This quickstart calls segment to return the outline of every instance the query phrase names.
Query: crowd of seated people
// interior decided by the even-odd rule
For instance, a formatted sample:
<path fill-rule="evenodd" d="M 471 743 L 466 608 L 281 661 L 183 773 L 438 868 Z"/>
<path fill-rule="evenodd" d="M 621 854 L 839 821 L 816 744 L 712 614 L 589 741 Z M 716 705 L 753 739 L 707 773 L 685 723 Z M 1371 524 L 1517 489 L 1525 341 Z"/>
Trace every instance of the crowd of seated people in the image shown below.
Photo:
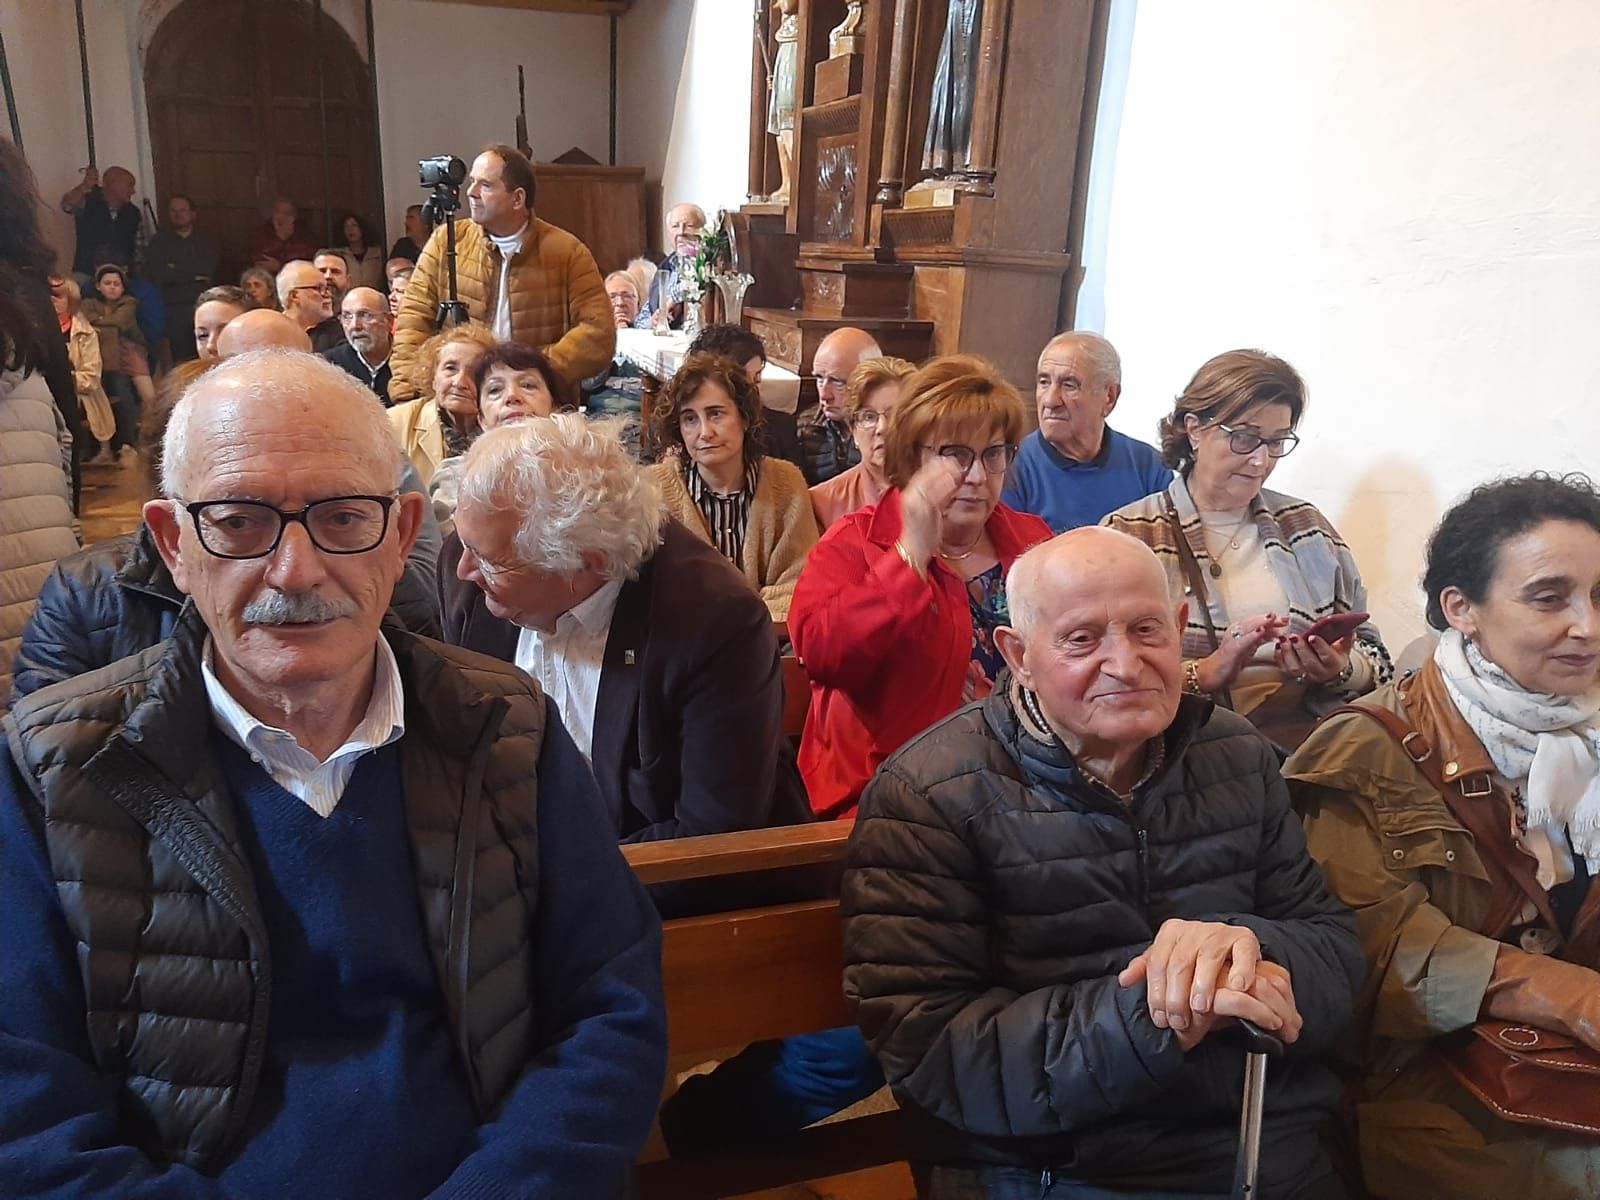
<path fill-rule="evenodd" d="M 168 370 L 121 428 L 101 382 L 106 355 L 77 290 L 0 221 L 0 276 L 52 322 L 37 342 L 26 311 L 0 296 L 0 414 L 22 413 L 27 465 L 70 497 L 71 421 L 156 463 L 161 491 L 127 535 L 33 562 L 0 748 L 0 1189 L 22 1197 L 267 1194 L 309 1154 L 329 1194 L 621 1196 L 666 1074 L 659 921 L 701 911 L 702 891 L 638 885 L 613 846 L 851 818 L 842 885 L 843 987 L 858 1025 L 757 1044 L 674 1089 L 659 1122 L 674 1155 L 778 1142 L 888 1083 L 903 1114 L 918 1195 L 929 1200 L 1224 1195 L 1236 1152 L 1245 1019 L 1286 1043 L 1267 1075 L 1260 1194 L 1304 1200 L 1412 1196 L 1590 1197 L 1600 1173 L 1596 1093 L 1502 1094 L 1481 1050 L 1504 1026 L 1600 1068 L 1600 493 L 1586 478 L 1529 475 L 1482 484 L 1445 512 L 1419 567 L 1435 645 L 1419 670 L 1397 679 L 1350 547 L 1316 505 L 1265 486 L 1300 439 L 1309 390 L 1292 365 L 1261 350 L 1228 350 L 1200 366 L 1147 445 L 1106 425 L 1121 393 L 1121 360 L 1102 336 L 1069 330 L 1039 350 L 1032 434 L 1022 398 L 990 362 L 964 354 L 903 362 L 848 326 L 823 340 L 797 417 L 762 405 L 763 343 L 739 326 L 708 326 L 662 389 L 642 446 L 603 405 L 579 412 L 580 383 L 616 373 L 607 339 L 650 309 L 631 272 L 601 277 L 580 243 L 534 216 L 532 179 L 513 148 L 491 146 L 473 164 L 475 319 L 421 339 L 418 296 L 380 292 L 381 249 L 356 217 L 337 251 L 278 259 L 304 233 L 287 209 L 260 238 L 267 285 L 199 291 L 192 314 L 197 361 Z M 782 730 L 788 648 L 810 689 L 797 746 Z M 112 270 L 96 316 L 119 339 L 136 328 Z M 679 205 L 672 271 L 682 273 L 705 218 Z M 359 1102 L 386 1131 L 351 1151 L 345 1120 Z M 561 265 L 560 306 L 534 294 L 538 263 Z M 0 516 L 0 556 L 26 543 L 9 504 Z M 392 315 L 410 306 L 406 354 L 393 355 Z M 420 229 L 421 272 L 437 273 L 439 247 Z"/>

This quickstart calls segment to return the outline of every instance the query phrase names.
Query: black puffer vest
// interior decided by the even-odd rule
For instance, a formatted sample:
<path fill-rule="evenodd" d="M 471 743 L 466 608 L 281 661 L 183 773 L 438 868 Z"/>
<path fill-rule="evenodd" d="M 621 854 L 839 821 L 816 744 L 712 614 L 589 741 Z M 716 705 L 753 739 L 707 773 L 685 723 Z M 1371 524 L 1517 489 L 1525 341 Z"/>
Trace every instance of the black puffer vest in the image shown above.
<path fill-rule="evenodd" d="M 226 783 L 208 747 L 211 719 L 200 667 L 205 628 L 186 612 L 169 642 L 87 675 L 44 689 L 20 703 L 5 722 L 11 752 L 39 804 L 61 905 L 75 938 L 87 1001 L 89 1038 L 98 1071 L 118 1084 L 126 1137 L 152 1158 L 207 1170 L 226 1158 L 250 1114 L 264 1050 L 272 990 L 270 950 Z M 545 702 L 531 682 L 509 665 L 388 628 L 406 695 L 406 733 L 401 742 L 406 811 L 422 916 L 461 1056 L 481 1118 L 491 1117 L 529 1061 L 535 1044 L 532 931 L 537 901 L 536 774 L 544 734 Z"/>

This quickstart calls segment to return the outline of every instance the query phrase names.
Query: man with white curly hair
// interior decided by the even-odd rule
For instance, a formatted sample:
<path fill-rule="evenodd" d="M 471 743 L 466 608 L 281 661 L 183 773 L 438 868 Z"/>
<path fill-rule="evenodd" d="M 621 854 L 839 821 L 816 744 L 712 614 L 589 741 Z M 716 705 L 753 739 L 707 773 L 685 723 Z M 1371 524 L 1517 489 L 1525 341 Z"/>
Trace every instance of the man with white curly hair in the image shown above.
<path fill-rule="evenodd" d="M 467 454 L 452 538 L 447 539 L 439 573 L 446 640 L 515 663 L 538 680 L 593 769 L 621 841 L 641 841 L 798 823 L 810 812 L 782 728 L 782 682 L 777 639 L 765 606 L 736 568 L 700 538 L 665 516 L 653 479 L 625 451 L 612 424 L 592 423 L 577 414 L 559 414 L 485 432 Z"/>
<path fill-rule="evenodd" d="M 303 352 L 244 353 L 205 373 L 180 399 L 165 435 L 161 495 L 143 515 L 173 582 L 190 598 L 168 639 L 139 653 L 28 695 L 13 708 L 0 742 L 0 1174 L 8 1200 L 85 1195 L 209 1200 L 241 1195 L 598 1197 L 620 1197 L 649 1128 L 666 1063 L 658 916 L 615 846 L 587 767 L 538 687 L 505 664 L 402 631 L 384 619 L 427 502 L 401 485 L 403 465 L 382 406 L 357 379 Z"/>

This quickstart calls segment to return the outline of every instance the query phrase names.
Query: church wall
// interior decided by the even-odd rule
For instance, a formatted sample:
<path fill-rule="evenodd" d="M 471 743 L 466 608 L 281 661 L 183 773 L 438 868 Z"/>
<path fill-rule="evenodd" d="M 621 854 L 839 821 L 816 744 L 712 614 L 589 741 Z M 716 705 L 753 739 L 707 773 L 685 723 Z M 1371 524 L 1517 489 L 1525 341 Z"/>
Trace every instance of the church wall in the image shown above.
<path fill-rule="evenodd" d="M 1112 424 L 1145 439 L 1194 370 L 1214 352 L 1256 346 L 1285 356 L 1307 379 L 1310 397 L 1301 447 L 1280 465 L 1268 485 L 1315 501 L 1352 544 L 1390 647 L 1398 651 L 1423 630 L 1418 579 L 1426 536 L 1446 506 L 1474 483 L 1500 473 L 1535 469 L 1600 471 L 1600 145 L 1593 136 L 1600 99 L 1600 8 L 1580 0 L 1524 5 L 1485 0 L 1346 0 L 1333 4 L 1222 0 L 1200 5 L 1148 0 L 1138 5 L 1104 243 L 1085 252 L 1104 255 L 1105 331 L 1123 353 L 1125 392 Z"/>
<path fill-rule="evenodd" d="M 644 166 L 647 180 L 660 181 L 660 209 L 684 200 L 699 203 L 712 218 L 718 208 L 733 208 L 745 202 L 748 179 L 749 99 L 753 42 L 752 6 L 744 0 L 651 0 L 636 5 L 619 20 L 618 156 L 621 163 Z M 655 212 L 649 223 L 651 240 L 659 246 L 662 212 Z"/>
<path fill-rule="evenodd" d="M 516 65 L 526 66 L 529 133 L 536 155 L 553 158 L 576 144 L 604 162 L 608 129 L 608 22 L 594 17 L 409 0 L 377 0 L 374 4 L 385 193 L 390 240 L 399 236 L 404 208 L 425 198 L 417 184 L 416 159 L 453 151 L 468 160 L 485 141 L 513 141 L 517 108 Z M 72 0 L 0 0 L 0 15 L 27 156 L 40 182 L 46 230 L 63 257 L 71 257 L 72 223 L 55 204 L 87 162 L 75 20 Z M 84 0 L 99 165 L 126 164 L 139 178 L 139 198 L 155 200 L 162 190 L 152 174 L 141 62 L 158 25 L 176 6 L 175 0 Z M 344 29 L 363 58 L 367 53 L 361 0 L 324 0 L 325 15 Z M 0 96 L 0 129 L 9 137 L 9 115 Z"/>

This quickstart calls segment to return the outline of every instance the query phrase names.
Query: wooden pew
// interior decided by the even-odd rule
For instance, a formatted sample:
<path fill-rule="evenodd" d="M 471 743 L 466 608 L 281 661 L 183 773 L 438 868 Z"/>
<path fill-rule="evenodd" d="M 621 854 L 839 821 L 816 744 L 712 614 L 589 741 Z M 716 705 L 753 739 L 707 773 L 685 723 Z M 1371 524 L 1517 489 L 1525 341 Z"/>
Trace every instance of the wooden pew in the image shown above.
<path fill-rule="evenodd" d="M 851 822 L 845 821 L 628 845 L 622 850 L 642 882 L 649 884 L 729 880 L 730 892 L 748 897 L 753 880 L 783 880 L 783 902 L 664 922 L 663 964 L 670 1058 L 677 1063 L 704 1061 L 751 1042 L 852 1024 L 841 986 L 841 932 L 836 880 Z M 727 1153 L 640 1164 L 637 1182 L 638 1200 L 713 1200 L 736 1197 L 819 1197 L 907 1200 L 914 1195 L 897 1110 L 811 1127 L 780 1148 L 729 1147 Z M 796 884 L 809 885 L 795 899 Z"/>

